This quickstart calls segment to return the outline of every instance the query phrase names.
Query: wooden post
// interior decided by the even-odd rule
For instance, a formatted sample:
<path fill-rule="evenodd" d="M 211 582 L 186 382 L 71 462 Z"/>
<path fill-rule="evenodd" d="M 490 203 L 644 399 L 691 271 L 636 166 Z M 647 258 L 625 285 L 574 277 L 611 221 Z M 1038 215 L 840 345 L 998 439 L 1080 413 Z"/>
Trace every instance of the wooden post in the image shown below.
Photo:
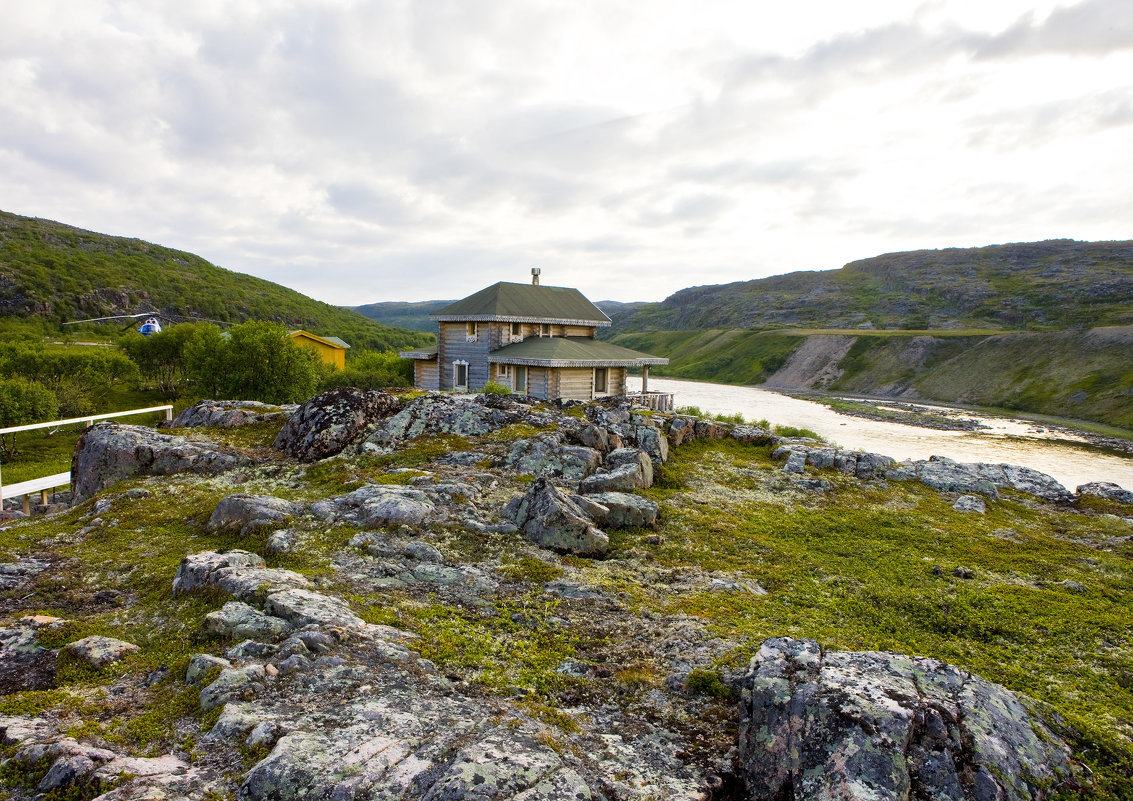
<path fill-rule="evenodd" d="M 647 390 L 647 386 L 649 371 L 649 365 L 643 365 L 642 386 L 642 395 L 646 394 Z"/>
<path fill-rule="evenodd" d="M 40 495 L 41 505 L 46 506 L 48 503 L 48 493 L 47 489 L 42 489 Z"/>
<path fill-rule="evenodd" d="M 173 421 L 172 408 L 165 408 L 165 421 Z"/>
<path fill-rule="evenodd" d="M 27 493 L 22 496 L 22 509 L 25 515 L 30 516 L 31 512 L 30 505 L 30 497 Z"/>

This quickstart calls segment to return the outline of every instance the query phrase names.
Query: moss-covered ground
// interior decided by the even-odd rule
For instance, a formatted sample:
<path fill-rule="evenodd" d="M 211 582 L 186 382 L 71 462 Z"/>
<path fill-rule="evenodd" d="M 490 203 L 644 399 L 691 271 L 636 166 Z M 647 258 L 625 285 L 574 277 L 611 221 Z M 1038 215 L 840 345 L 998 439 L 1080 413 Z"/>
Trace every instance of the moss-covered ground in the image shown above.
<path fill-rule="evenodd" d="M 302 571 L 322 590 L 346 598 L 368 621 L 397 626 L 419 635 L 413 646 L 445 672 L 485 692 L 509 698 L 569 732 L 583 706 L 617 705 L 651 712 L 651 692 L 664 688 L 669 662 L 651 649 L 663 627 L 687 626 L 721 645 L 688 678 L 688 690 L 703 700 L 695 715 L 678 723 L 708 731 L 703 748 L 727 750 L 734 713 L 725 678 L 746 663 L 766 636 L 812 637 L 828 648 L 892 650 L 951 662 L 1029 696 L 1056 718 L 1098 780 L 1092 798 L 1131 797 L 1133 787 L 1133 529 L 1128 508 L 1092 499 L 1080 509 L 1055 508 L 1018 495 L 989 503 L 986 516 L 954 511 L 951 498 L 913 483 L 862 482 L 833 472 L 822 474 L 834 487 L 823 494 L 799 490 L 769 456 L 770 449 L 725 441 L 677 447 L 648 494 L 662 506 L 658 529 L 612 532 L 612 555 L 603 561 L 561 556 L 532 547 L 516 534 L 434 526 L 428 534 L 450 564 L 474 566 L 497 581 L 499 587 L 470 600 L 429 585 L 378 590 L 334 567 L 357 528 L 299 520 L 305 543 L 297 554 L 267 556 L 268 565 Z M 499 436 L 423 439 L 391 454 L 330 459 L 310 466 L 276 460 L 253 471 L 210 479 L 185 476 L 126 482 L 101 495 L 112 503 L 92 529 L 93 500 L 68 512 L 0 527 L 0 562 L 34 555 L 52 564 L 30 587 L 0 595 L 0 617 L 8 621 L 36 612 L 72 621 L 45 636 L 55 646 L 95 633 L 140 644 L 139 653 L 98 673 L 62 661 L 57 688 L 0 697 L 0 714 L 42 714 L 64 722 L 73 735 L 152 756 L 177 746 L 191 753 L 210 717 L 199 712 L 195 691 L 179 681 L 191 653 L 222 653 L 231 644 L 201 635 L 201 619 L 227 599 L 207 592 L 173 598 L 170 585 L 181 557 L 200 550 L 237 547 L 264 554 L 265 531 L 245 536 L 206 532 L 204 523 L 220 498 L 233 492 L 268 493 L 305 501 L 342 493 L 365 481 L 399 482 L 421 470 L 438 469 L 432 461 L 452 449 L 503 452 L 509 443 Z M 264 457 L 278 426 L 266 425 L 239 430 L 195 433 Z M 497 472 L 498 485 L 480 501 L 489 509 L 525 489 L 525 478 Z M 570 600 L 545 592 L 547 582 L 568 582 L 601 593 L 597 600 Z M 574 674 L 560 669 L 571 660 L 583 666 Z M 130 487 L 149 493 L 126 498 Z"/>

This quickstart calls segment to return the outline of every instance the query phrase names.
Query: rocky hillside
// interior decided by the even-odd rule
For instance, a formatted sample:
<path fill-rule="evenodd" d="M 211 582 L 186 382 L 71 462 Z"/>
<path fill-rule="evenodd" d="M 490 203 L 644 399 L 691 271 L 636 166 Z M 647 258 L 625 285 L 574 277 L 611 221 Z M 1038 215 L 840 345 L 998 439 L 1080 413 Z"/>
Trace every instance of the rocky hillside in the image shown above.
<path fill-rule="evenodd" d="M 1088 242 L 1053 240 L 1044 242 L 892 253 L 850 263 L 837 270 L 801 272 L 748 281 L 689 288 L 615 319 L 616 331 L 715 329 L 822 328 L 933 329 L 992 328 L 1009 330 L 1078 328 L 1133 324 L 1133 241 Z"/>
<path fill-rule="evenodd" d="M 1133 792 L 1130 609 L 1133 493 L 1104 483 L 1069 490 L 1032 469 L 935 460 L 909 463 L 685 416 L 651 415 L 624 402 L 556 407 L 513 396 L 404 396 L 342 388 L 316 397 L 282 421 L 256 407 L 206 402 L 183 413 L 167 431 L 102 422 L 84 432 L 74 452 L 71 502 L 0 526 L 0 774 L 7 797 L 244 799 L 350 798 L 546 800 L 749 799 L 842 797 L 987 799 L 1114 798 Z"/>
<path fill-rule="evenodd" d="M 270 320 L 347 340 L 355 347 L 383 350 L 413 347 L 431 340 L 427 336 L 381 325 L 351 311 L 317 301 L 274 283 L 214 266 L 198 256 L 133 239 L 103 235 L 47 220 L 23 217 L 0 211 L 0 317 L 46 320 L 54 323 L 110 315 L 155 311 L 166 314 L 236 323 L 251 320 Z"/>

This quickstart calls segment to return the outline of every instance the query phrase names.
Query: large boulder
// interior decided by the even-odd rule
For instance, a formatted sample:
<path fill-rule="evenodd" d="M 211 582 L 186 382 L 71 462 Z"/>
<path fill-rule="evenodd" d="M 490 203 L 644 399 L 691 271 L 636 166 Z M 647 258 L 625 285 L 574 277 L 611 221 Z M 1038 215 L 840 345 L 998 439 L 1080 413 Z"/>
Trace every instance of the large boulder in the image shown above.
<path fill-rule="evenodd" d="M 660 509 L 655 502 L 641 496 L 623 492 L 612 491 L 595 493 L 582 496 L 575 496 L 575 500 L 599 526 L 609 529 L 636 527 L 655 527 Z"/>
<path fill-rule="evenodd" d="M 772 451 L 772 458 L 788 458 L 784 470 L 788 472 L 802 473 L 804 466 L 808 464 L 820 469 L 836 469 L 842 473 L 864 479 L 882 475 L 885 469 L 894 464 L 894 459 L 880 454 L 843 449 L 832 446 L 816 444 L 811 439 L 801 443 L 798 439 L 786 440 Z"/>
<path fill-rule="evenodd" d="M 244 550 L 234 549 L 218 551 L 204 551 L 184 557 L 181 561 L 173 581 L 173 595 L 188 592 L 211 583 L 211 578 L 215 572 L 223 568 L 236 567 L 265 567 L 265 560 L 258 555 Z"/>
<path fill-rule="evenodd" d="M 642 481 L 641 487 L 646 488 L 652 486 L 654 479 L 653 463 L 648 453 L 636 448 L 622 448 L 610 452 L 605 459 L 605 466 L 612 470 L 627 464 L 636 465 L 640 469 Z"/>
<path fill-rule="evenodd" d="M 69 644 L 63 649 L 68 656 L 93 668 L 98 669 L 117 662 L 138 651 L 140 646 L 119 639 L 94 635 L 80 639 Z"/>
<path fill-rule="evenodd" d="M 256 401 L 226 401 L 204 400 L 184 410 L 173 421 L 161 424 L 161 428 L 204 427 L 233 428 L 276 420 L 283 421 L 295 408 L 291 406 L 285 407 L 275 406 Z"/>
<path fill-rule="evenodd" d="M 273 443 L 273 447 L 301 461 L 312 462 L 335 455 L 362 439 L 367 432 L 383 420 L 399 412 L 403 405 L 398 398 L 383 391 L 365 391 L 352 387 L 339 387 L 317 395 L 301 406 L 286 422 Z"/>
<path fill-rule="evenodd" d="M 542 476 L 560 477 L 569 480 L 579 480 L 593 472 L 601 462 L 601 453 L 589 447 L 563 444 L 561 433 L 548 433 L 525 439 L 517 439 L 511 445 L 503 463 L 506 468 L 520 473 Z"/>
<path fill-rule="evenodd" d="M 422 489 L 399 485 L 367 485 L 344 495 L 317 502 L 311 507 L 313 513 L 324 519 L 367 526 L 394 526 L 401 525 L 420 526 L 436 515 L 437 508 L 433 497 Z M 440 494 L 435 491 L 431 495 L 435 497 Z"/>
<path fill-rule="evenodd" d="M 585 478 L 580 483 L 580 491 L 584 494 L 603 492 L 629 492 L 645 486 L 640 465 L 626 463 L 612 469 L 596 473 Z"/>
<path fill-rule="evenodd" d="M 216 443 L 190 441 L 186 437 L 162 434 L 148 427 L 107 422 L 100 422 L 85 430 L 77 441 L 71 463 L 71 486 L 74 502 L 80 502 L 122 479 L 137 475 L 173 475 L 186 472 L 201 474 L 215 474 L 249 464 L 249 459 L 234 453 L 223 452 Z"/>
<path fill-rule="evenodd" d="M 1050 798 L 1071 775 L 1067 748 L 1010 690 L 935 660 L 884 652 L 823 652 L 814 641 L 778 638 L 765 641 L 741 681 L 741 714 L 738 764 L 750 798 L 865 798 L 898 801 L 913 798 L 988 801 L 1035 800 Z"/>
<path fill-rule="evenodd" d="M 211 532 L 223 530 L 239 530 L 244 535 L 258 528 L 271 527 L 292 517 L 302 514 L 306 507 L 302 504 L 267 495 L 234 494 L 223 498 L 214 509 L 206 525 L 206 529 Z"/>
<path fill-rule="evenodd" d="M 425 435 L 480 436 L 520 421 L 528 407 L 498 396 L 460 396 L 441 394 L 428 394 L 416 398 L 409 402 L 397 413 L 385 421 L 365 439 L 360 448 L 363 452 L 383 449 Z"/>
<path fill-rule="evenodd" d="M 943 492 L 978 493 L 994 498 L 998 498 L 998 489 L 1008 488 L 1028 493 L 1046 501 L 1064 503 L 1072 501 L 1073 497 L 1064 486 L 1052 477 L 1034 469 L 1015 465 L 983 463 L 960 463 L 946 457 L 933 455 L 928 461 L 907 461 L 896 465 L 885 471 L 886 477 L 899 480 L 918 480 L 925 485 Z"/>
<path fill-rule="evenodd" d="M 1133 504 L 1133 492 L 1111 482 L 1091 482 L 1077 487 L 1076 494 L 1080 497 L 1086 495 L 1127 504 Z"/>
<path fill-rule="evenodd" d="M 609 539 L 605 533 L 595 527 L 587 513 L 573 500 L 561 492 L 543 476 L 533 481 L 520 501 L 510 510 L 517 525 L 528 539 L 539 546 L 559 551 L 587 556 L 603 556 L 608 549 Z"/>

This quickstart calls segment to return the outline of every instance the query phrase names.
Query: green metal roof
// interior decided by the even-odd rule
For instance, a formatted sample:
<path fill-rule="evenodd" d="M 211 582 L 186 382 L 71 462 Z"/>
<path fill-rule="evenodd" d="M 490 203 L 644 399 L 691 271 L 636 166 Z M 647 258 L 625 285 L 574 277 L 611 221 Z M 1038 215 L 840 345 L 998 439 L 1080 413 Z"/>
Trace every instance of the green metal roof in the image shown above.
<path fill-rule="evenodd" d="M 669 360 L 587 337 L 529 337 L 522 342 L 509 345 L 488 353 L 488 361 L 494 363 L 522 364 L 534 366 L 565 367 L 666 365 Z"/>
<path fill-rule="evenodd" d="M 544 322 L 573 323 L 608 327 L 612 320 L 574 288 L 499 282 L 438 310 L 429 316 L 434 321 L 494 321 L 538 323 Z"/>
<path fill-rule="evenodd" d="M 433 346 L 407 351 L 402 351 L 398 353 L 399 357 L 403 358 L 421 360 L 433 360 L 437 358 L 438 354 L 438 346 Z"/>

